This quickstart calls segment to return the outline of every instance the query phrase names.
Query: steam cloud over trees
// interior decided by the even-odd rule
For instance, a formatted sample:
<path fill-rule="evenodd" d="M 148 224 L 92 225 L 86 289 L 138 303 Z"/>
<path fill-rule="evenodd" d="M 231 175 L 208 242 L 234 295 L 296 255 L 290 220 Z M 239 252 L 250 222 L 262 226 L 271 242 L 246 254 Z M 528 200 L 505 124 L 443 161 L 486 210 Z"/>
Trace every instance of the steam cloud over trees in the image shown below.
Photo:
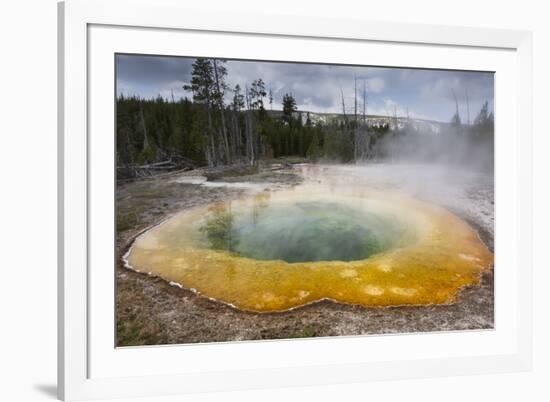
<path fill-rule="evenodd" d="M 450 113 L 447 123 L 411 117 L 396 108 L 384 114 L 369 114 L 369 91 L 365 80 L 354 78 L 352 98 L 340 87 L 341 112 L 337 113 L 321 113 L 310 110 L 299 110 L 294 94 L 287 92 L 277 102 L 271 84 L 258 75 L 243 86 L 232 84 L 226 60 L 198 58 L 193 61 L 190 77 L 183 77 L 185 84 L 181 86 L 188 95 L 176 98 L 173 91 L 169 97 L 144 98 L 139 96 L 119 94 L 117 98 L 117 171 L 120 178 L 134 177 L 144 171 L 153 172 L 188 167 L 208 166 L 212 167 L 239 164 L 255 166 L 264 160 L 295 157 L 313 161 L 347 163 L 369 163 L 381 161 L 427 162 L 468 165 L 480 169 L 493 169 L 494 118 L 487 100 L 470 120 L 470 106 L 466 89 L 467 116 L 461 115 L 454 88 L 447 88 L 455 99 L 456 109 Z M 312 87 L 310 92 L 315 93 L 319 88 Z"/>

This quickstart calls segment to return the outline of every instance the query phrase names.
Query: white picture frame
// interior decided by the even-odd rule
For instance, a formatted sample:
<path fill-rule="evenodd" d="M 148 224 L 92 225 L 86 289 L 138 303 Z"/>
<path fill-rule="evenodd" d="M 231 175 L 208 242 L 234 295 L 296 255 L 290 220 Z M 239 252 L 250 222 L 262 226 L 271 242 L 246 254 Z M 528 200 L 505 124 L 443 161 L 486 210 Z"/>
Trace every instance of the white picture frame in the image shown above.
<path fill-rule="evenodd" d="M 218 15 L 204 8 L 191 10 L 178 0 L 70 0 L 59 4 L 59 267 L 58 390 L 60 399 L 69 400 L 104 398 L 157 396 L 184 393 L 367 381 L 373 380 L 519 371 L 531 369 L 532 357 L 531 324 L 531 152 L 532 38 L 530 32 L 373 22 L 354 20 L 330 20 L 274 15 Z M 502 246 L 495 254 L 507 267 L 505 275 L 496 274 L 496 296 L 508 301 L 497 317 L 495 331 L 479 333 L 426 334 L 238 343 L 218 345 L 186 345 L 116 350 L 111 340 L 114 323 L 108 310 L 113 309 L 114 297 L 101 303 L 93 294 L 110 292 L 113 280 L 91 268 L 97 259 L 111 257 L 99 250 L 110 245 L 97 242 L 113 223 L 113 212 L 101 207 L 103 200 L 112 200 L 114 178 L 101 180 L 104 190 L 97 188 L 97 176 L 112 174 L 111 165 L 100 166 L 97 161 L 108 155 L 93 150 L 113 142 L 109 134 L 98 144 L 96 130 L 109 131 L 113 126 L 109 109 L 93 106 L 112 103 L 107 90 L 114 78 L 108 56 L 125 49 L 148 53 L 177 54 L 179 41 L 187 36 L 210 47 L 203 51 L 212 56 L 282 59 L 276 55 L 277 41 L 317 44 L 332 46 L 330 54 L 323 56 L 323 61 L 350 63 L 357 60 L 345 60 L 350 50 L 359 46 L 379 49 L 380 59 L 392 65 L 443 68 L 451 63 L 458 68 L 491 67 L 503 78 L 496 87 L 495 102 L 498 106 L 496 125 L 497 136 L 502 136 L 501 145 L 496 147 L 496 160 L 506 157 L 509 163 L 496 168 L 496 185 L 509 201 L 497 207 L 497 218 L 496 237 Z M 174 355 L 202 363 L 193 371 L 180 369 Z M 295 52 L 292 59 L 300 61 L 321 60 L 310 52 L 306 55 Z M 361 353 L 349 353 L 358 348 L 382 354 L 366 360 Z M 392 47 L 402 49 L 393 56 L 383 49 Z M 505 94 L 511 95 L 506 103 L 498 100 Z M 270 45 L 259 53 L 259 42 Z M 206 35 L 213 40 L 201 42 L 201 35 Z M 395 355 L 383 355 L 389 349 L 397 351 Z M 508 179 L 499 181 L 498 177 L 505 174 Z M 165 370 L 156 370 L 162 361 Z M 418 57 L 411 58 L 411 48 Z M 452 343 L 453 353 L 446 352 Z"/>

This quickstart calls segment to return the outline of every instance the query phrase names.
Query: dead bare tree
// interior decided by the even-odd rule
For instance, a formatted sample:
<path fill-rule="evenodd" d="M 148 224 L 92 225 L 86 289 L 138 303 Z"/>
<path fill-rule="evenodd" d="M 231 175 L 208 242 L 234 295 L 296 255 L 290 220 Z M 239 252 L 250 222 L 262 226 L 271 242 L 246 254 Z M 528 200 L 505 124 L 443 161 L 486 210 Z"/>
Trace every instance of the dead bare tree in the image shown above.
<path fill-rule="evenodd" d="M 357 124 L 357 78 L 358 77 L 354 76 L 354 119 Z"/>
<path fill-rule="evenodd" d="M 347 120 L 346 111 L 344 95 L 342 87 L 340 87 L 341 97 L 342 108 L 342 112 L 344 117 L 344 120 L 347 124 Z"/>
<path fill-rule="evenodd" d="M 362 121 L 363 119 L 362 129 L 360 132 L 360 145 L 359 143 L 360 151 L 360 159 L 366 159 L 369 157 L 370 149 L 370 140 L 368 127 L 367 120 L 367 95 L 366 80 L 363 80 L 363 112 Z"/>
<path fill-rule="evenodd" d="M 366 113 L 367 109 L 367 97 L 366 86 L 366 82 L 364 79 L 363 84 L 363 123 L 366 127 L 367 121 Z"/>
<path fill-rule="evenodd" d="M 453 97 L 455 101 L 455 114 L 452 119 L 451 123 L 456 126 L 460 126 L 461 124 L 460 114 L 459 111 L 458 100 L 454 89 L 453 88 L 451 89 Z"/>
<path fill-rule="evenodd" d="M 354 79 L 354 120 L 353 124 L 354 150 L 354 160 L 356 164 L 359 159 L 359 155 L 360 151 L 359 152 L 360 142 L 359 136 L 358 117 L 357 92 L 357 78 L 355 74 Z"/>
<path fill-rule="evenodd" d="M 468 90 L 466 86 L 465 91 L 466 100 L 467 110 L 467 124 L 470 125 L 471 123 L 470 118 L 470 114 L 469 101 Z"/>
<path fill-rule="evenodd" d="M 255 149 L 253 137 L 253 120 L 251 104 L 250 93 L 248 86 L 246 86 L 245 89 L 246 113 L 246 117 L 245 122 L 247 159 L 252 166 L 255 162 Z"/>

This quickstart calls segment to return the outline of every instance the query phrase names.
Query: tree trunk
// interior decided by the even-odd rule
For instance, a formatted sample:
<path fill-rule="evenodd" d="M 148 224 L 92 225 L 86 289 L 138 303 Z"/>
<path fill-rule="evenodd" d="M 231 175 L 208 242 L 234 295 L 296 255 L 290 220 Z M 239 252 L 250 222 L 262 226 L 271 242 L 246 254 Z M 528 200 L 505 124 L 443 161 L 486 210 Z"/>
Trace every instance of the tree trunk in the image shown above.
<path fill-rule="evenodd" d="M 147 149 L 149 147 L 148 140 L 147 131 L 144 116 L 143 110 L 140 106 L 140 118 L 142 126 L 144 137 L 143 145 L 143 149 Z"/>
<path fill-rule="evenodd" d="M 214 134 L 212 127 L 212 119 L 210 102 L 208 101 L 207 105 L 208 123 L 208 139 L 210 144 L 209 146 L 210 150 L 206 149 L 208 154 L 207 157 L 208 165 L 211 167 L 217 165 L 218 160 L 217 160 L 215 143 Z"/>
<path fill-rule="evenodd" d="M 357 79 L 355 75 L 354 80 L 354 134 L 353 132 L 354 138 L 354 160 L 356 164 L 358 160 L 359 150 L 358 148 L 359 144 L 358 134 L 357 121 Z"/>
<path fill-rule="evenodd" d="M 467 107 L 467 121 L 468 127 L 470 124 L 470 114 L 469 101 L 468 90 L 469 89 L 465 88 L 466 101 Z"/>
<path fill-rule="evenodd" d="M 248 88 L 245 89 L 246 112 L 245 129 L 246 133 L 246 137 L 247 145 L 246 143 L 247 155 L 247 159 L 252 166 L 255 162 L 255 157 L 254 152 L 255 148 L 252 124 L 253 124 L 252 117 L 252 113 L 249 92 Z"/>
<path fill-rule="evenodd" d="M 224 108 L 223 101 L 223 95 L 221 91 L 219 80 L 217 65 L 217 62 L 214 58 L 213 62 L 215 79 L 218 95 L 218 106 L 220 110 L 220 114 L 222 127 L 222 138 L 224 147 L 226 163 L 231 163 L 232 158 L 230 154 L 227 133 L 226 129 Z"/>

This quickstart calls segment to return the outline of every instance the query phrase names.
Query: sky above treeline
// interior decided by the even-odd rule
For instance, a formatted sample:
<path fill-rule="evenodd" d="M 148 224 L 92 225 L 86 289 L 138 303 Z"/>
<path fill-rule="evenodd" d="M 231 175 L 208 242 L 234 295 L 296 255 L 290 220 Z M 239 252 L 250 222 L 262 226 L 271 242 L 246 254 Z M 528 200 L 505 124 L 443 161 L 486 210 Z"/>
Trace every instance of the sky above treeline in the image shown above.
<path fill-rule="evenodd" d="M 271 89 L 273 94 L 273 110 L 280 110 L 284 94 L 291 93 L 296 100 L 299 111 L 342 113 L 341 91 L 343 90 L 347 113 L 354 113 L 355 78 L 357 83 L 358 112 L 363 113 L 363 89 L 366 88 L 367 115 L 395 115 L 427 119 L 445 122 L 450 120 L 455 112 L 454 92 L 458 101 L 460 114 L 463 122 L 467 122 L 467 97 L 469 101 L 470 121 L 473 121 L 485 101 L 489 101 L 489 109 L 493 111 L 494 93 L 494 73 L 481 72 L 354 66 L 254 61 L 227 60 L 227 83 L 231 89 L 238 83 L 243 89 L 255 79 L 262 78 L 266 84 L 266 90 Z M 117 95 L 136 96 L 147 99 L 160 96 L 170 101 L 173 92 L 175 99 L 193 96 L 182 87 L 190 82 L 194 58 L 168 56 L 116 55 L 116 75 Z M 233 94 L 228 91 L 226 97 L 229 102 Z M 264 105 L 269 108 L 267 98 Z"/>

